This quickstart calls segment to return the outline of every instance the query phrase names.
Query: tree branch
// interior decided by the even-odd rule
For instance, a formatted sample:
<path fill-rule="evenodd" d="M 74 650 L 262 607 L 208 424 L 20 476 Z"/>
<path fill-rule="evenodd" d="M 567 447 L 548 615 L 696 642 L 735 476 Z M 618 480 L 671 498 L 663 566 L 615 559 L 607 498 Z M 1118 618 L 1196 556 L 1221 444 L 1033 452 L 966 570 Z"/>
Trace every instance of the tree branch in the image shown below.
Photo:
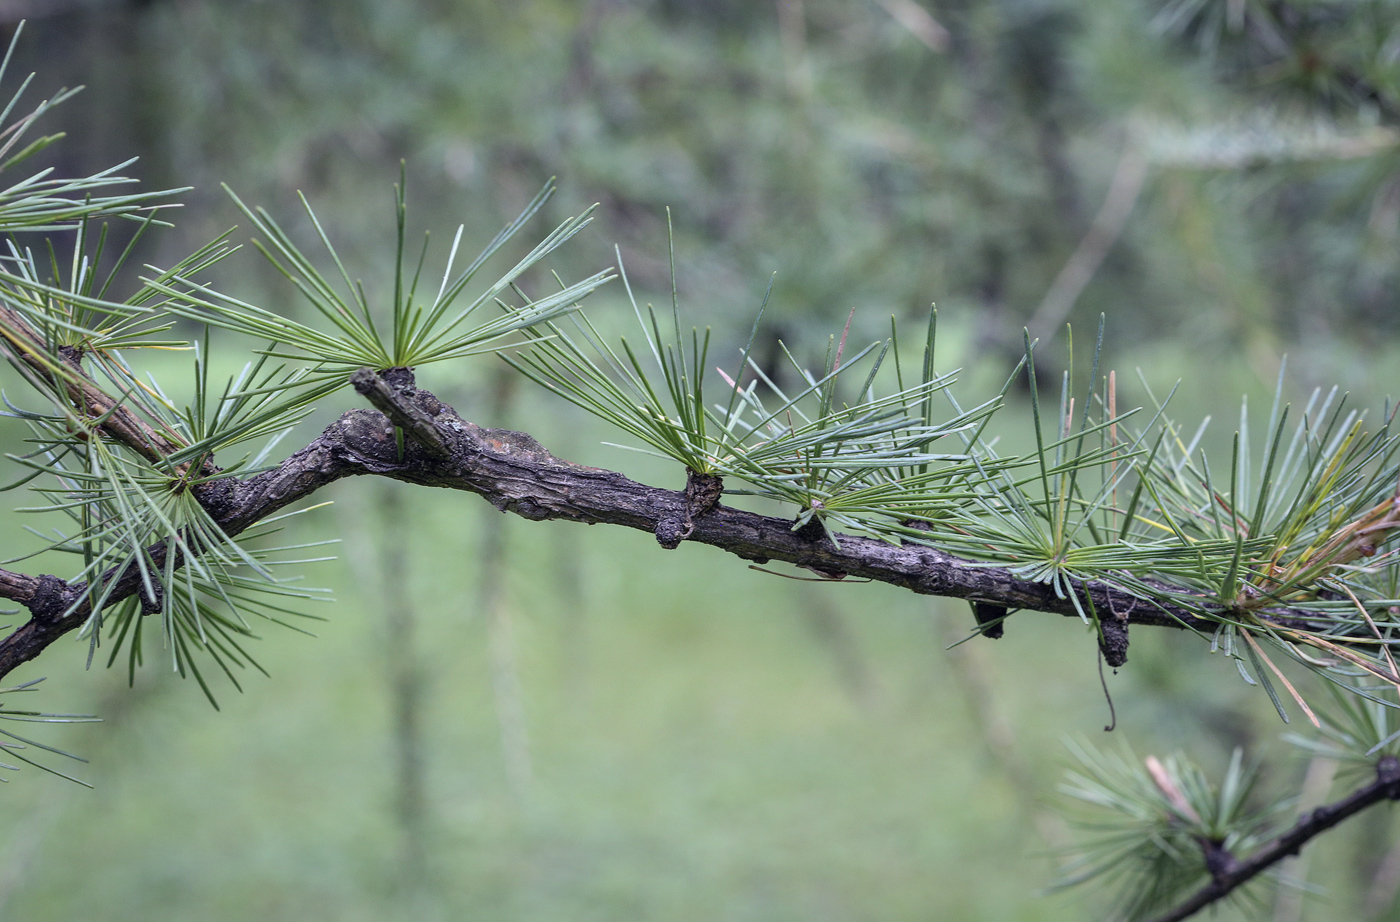
<path fill-rule="evenodd" d="M 1138 148 L 1136 139 L 1129 134 L 1104 202 L 1090 228 L 1073 254 L 1057 275 L 1027 325 L 1034 336 L 1049 336 L 1065 319 L 1122 233 L 1143 188 L 1148 172 L 1148 160 Z"/>
<path fill-rule="evenodd" d="M 1294 826 L 1265 845 L 1244 860 L 1226 859 L 1211 881 L 1183 904 L 1152 922 L 1179 922 L 1221 899 L 1283 859 L 1297 854 L 1308 841 L 1365 809 L 1383 801 L 1400 799 L 1400 760 L 1393 756 L 1385 756 L 1377 763 L 1376 780 L 1335 803 L 1318 807 L 1297 821 Z"/>
<path fill-rule="evenodd" d="M 389 376 L 407 375 L 405 388 L 410 394 L 413 390 L 413 379 L 406 369 L 391 369 L 382 377 L 365 367 L 351 375 L 350 381 L 355 390 L 411 437 L 432 457 L 440 460 L 448 457 L 450 452 L 438 434 L 431 418 L 421 409 L 405 397 L 404 392 L 390 385 Z"/>
<path fill-rule="evenodd" d="M 1018 578 L 1005 568 L 976 564 L 923 544 L 896 545 L 866 537 L 838 535 L 839 546 L 818 529 L 793 530 L 791 521 L 704 502 L 693 483 L 687 492 L 646 486 L 615 472 L 575 464 L 554 457 L 529 435 L 508 430 L 483 428 L 465 420 L 427 391 L 414 388 L 411 372 L 398 369 L 356 381 L 393 411 L 394 420 L 367 408 L 346 413 L 310 444 L 274 469 L 245 479 L 218 478 L 193 487 L 194 493 L 227 535 L 233 537 L 269 515 L 347 475 L 374 474 L 416 484 L 477 493 L 497 508 L 533 520 L 557 519 L 634 528 L 656 535 L 664 547 L 684 541 L 708 545 L 757 563 L 779 560 L 822 573 L 840 573 L 895 585 L 917 593 L 1078 617 L 1075 600 L 1057 596 L 1051 585 Z M 86 584 L 0 571 L 0 596 L 24 603 L 33 617 L 0 642 L 0 679 L 60 637 L 82 626 L 90 614 Z M 1081 608 L 1088 602 L 1101 614 L 1115 616 L 1115 644 L 1126 650 L 1126 631 L 1132 625 L 1166 626 L 1212 632 L 1218 625 L 1165 600 L 1143 599 L 1103 582 L 1074 582 Z M 1316 627 L 1317 615 L 1294 609 L 1276 608 L 1252 613 L 1284 627 Z M 142 581 L 135 567 L 123 573 L 107 572 L 103 581 L 118 580 L 108 598 L 111 605 L 138 592 Z M 155 565 L 162 566 L 167 550 L 158 544 L 149 551 Z M 395 435 L 395 423 L 411 436 L 401 447 Z"/>
<path fill-rule="evenodd" d="M 32 600 L 39 586 L 39 582 L 37 578 L 6 570 L 0 568 L 0 597 L 27 604 Z"/>
<path fill-rule="evenodd" d="M 102 420 L 98 427 L 110 437 L 120 442 L 151 463 L 159 463 L 184 447 L 167 437 L 102 390 L 82 367 L 83 351 L 73 346 L 60 346 L 55 351 L 46 345 L 43 337 L 14 309 L 0 305 L 0 335 L 17 359 L 58 393 L 66 395 L 73 409 L 89 420 Z"/>

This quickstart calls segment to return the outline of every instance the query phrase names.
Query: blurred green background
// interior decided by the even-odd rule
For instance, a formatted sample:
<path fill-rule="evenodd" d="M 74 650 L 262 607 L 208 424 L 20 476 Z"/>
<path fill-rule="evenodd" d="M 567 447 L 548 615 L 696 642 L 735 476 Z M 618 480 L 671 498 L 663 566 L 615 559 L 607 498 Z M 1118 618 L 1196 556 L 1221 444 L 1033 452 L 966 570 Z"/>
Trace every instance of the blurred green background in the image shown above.
<path fill-rule="evenodd" d="M 293 193 L 308 194 L 354 273 L 383 286 L 392 256 L 391 186 L 406 161 L 412 225 L 432 229 L 440 255 L 458 222 L 480 246 L 552 175 L 561 187 L 531 235 L 597 201 L 598 221 L 555 262 L 565 278 L 601 269 L 619 246 L 634 285 L 651 300 L 668 298 L 666 207 L 672 208 L 683 316 L 715 330 L 718 355 L 733 357 L 774 272 L 767 354 L 781 341 L 815 362 L 854 306 L 853 336 L 868 341 L 940 304 L 940 368 L 965 367 L 963 391 L 985 399 L 1011 369 L 1026 325 L 1046 339 L 1045 362 L 1064 362 L 1064 321 L 1087 333 L 1107 315 L 1107 362 L 1162 394 L 1182 377 L 1178 417 L 1231 419 L 1241 394 L 1266 402 L 1285 353 L 1292 396 L 1335 383 L 1375 406 L 1397 377 L 1400 145 L 1387 99 L 1395 67 L 1389 5 L 1348 3 L 1314 51 L 1335 67 L 1261 70 L 1232 40 L 1228 15 L 1267 4 L 1057 0 L 522 0 L 509 4 L 471 0 L 18 0 L 0 5 L 7 31 L 30 15 L 9 82 L 37 70 L 32 101 L 62 85 L 88 86 L 47 123 L 70 134 L 50 162 L 75 175 L 139 156 L 131 172 L 148 188 L 191 185 L 175 230 L 143 245 L 142 260 L 164 265 L 237 221 L 219 183 L 270 209 L 306 240 Z M 13 678 L 48 677 L 32 706 L 102 716 L 104 723 L 37 731 L 92 760 L 77 771 L 92 791 L 26 769 L 0 791 L 0 920 L 289 919 L 1042 920 L 1096 917 L 1101 900 L 1039 895 L 1070 832 L 1052 808 L 1067 734 L 1160 754 L 1179 747 L 1217 768 L 1237 745 L 1264 759 L 1267 788 L 1296 790 L 1308 766 L 1277 739 L 1283 727 L 1265 698 L 1191 638 L 1138 632 L 1125 670 L 1108 677 L 1119 725 L 1109 736 L 1092 635 L 1073 621 L 1040 614 L 1014 616 L 1003 639 L 956 646 L 972 626 L 967 607 L 872 585 L 793 583 L 696 546 L 663 553 L 649 535 L 503 518 L 472 496 L 344 481 L 295 530 L 303 540 L 341 536 L 337 562 L 308 567 L 309 581 L 335 590 L 312 639 L 272 627 L 256 651 L 271 676 L 214 682 L 218 711 L 153 653 L 129 690 L 124 670 L 83 669 L 84 645 L 63 643 Z M 425 373 L 425 382 L 472 420 L 530 431 L 558 455 L 679 488 L 681 472 L 601 443 L 615 436 L 484 359 Z M 1273 919 L 1395 918 L 1400 865 L 1391 815 L 1377 810 L 1313 847 L 1300 867 L 1321 892 L 1264 901 Z M 253 253 L 221 265 L 218 282 L 232 294 L 292 312 L 300 309 Z M 588 302 L 600 324 L 621 330 L 626 308 L 616 284 Z M 9 558 L 37 545 L 23 515 L 0 519 Z M 1364 58 L 1371 97 L 1323 80 Z M 355 400 L 345 393 L 301 429 L 302 441 Z M 152 361 L 164 384 L 183 360 L 167 354 Z M 251 344 L 220 339 L 231 368 Z M 1009 442 L 1026 411 L 1014 405 L 1002 421 Z"/>

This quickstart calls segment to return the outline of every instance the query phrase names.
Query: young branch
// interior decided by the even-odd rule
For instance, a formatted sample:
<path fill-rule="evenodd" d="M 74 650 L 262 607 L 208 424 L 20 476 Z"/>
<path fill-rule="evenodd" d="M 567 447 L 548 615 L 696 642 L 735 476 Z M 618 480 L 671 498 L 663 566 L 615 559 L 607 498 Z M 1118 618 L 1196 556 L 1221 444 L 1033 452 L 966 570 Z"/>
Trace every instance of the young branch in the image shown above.
<path fill-rule="evenodd" d="M 1220 900 L 1284 858 L 1296 855 L 1307 842 L 1367 808 L 1384 801 L 1400 800 L 1400 760 L 1393 756 L 1385 756 L 1377 764 L 1375 780 L 1341 800 L 1315 809 L 1300 819 L 1288 830 L 1266 844 L 1243 861 L 1226 856 L 1214 873 L 1213 880 L 1180 906 L 1152 922 L 1177 922 Z"/>
<path fill-rule="evenodd" d="M 39 579 L 26 575 L 6 570 L 0 568 L 0 597 L 27 604 L 32 600 L 39 587 Z"/>
<path fill-rule="evenodd" d="M 44 345 L 42 338 L 16 310 L 0 305 L 0 336 L 29 371 L 66 395 L 73 409 L 88 420 L 101 420 L 98 427 L 110 437 L 122 443 L 146 460 L 155 464 L 182 448 L 104 392 L 82 369 L 82 352 L 73 346 L 60 347 L 56 360 Z"/>
<path fill-rule="evenodd" d="M 406 375 L 406 390 L 413 391 L 413 380 L 406 369 L 391 369 L 382 377 L 366 367 L 351 375 L 350 381 L 355 390 L 399 427 L 434 459 L 444 459 L 450 456 L 450 452 L 438 434 L 431 418 L 419 407 L 404 397 L 402 392 L 391 385 L 389 379 L 391 375 Z"/>
<path fill-rule="evenodd" d="M 554 457 L 529 435 L 508 430 L 483 428 L 465 420 L 427 391 L 415 388 L 409 371 L 398 369 L 383 374 L 357 373 L 355 386 L 394 415 L 364 409 L 347 412 L 311 443 L 276 468 L 245 479 L 218 478 L 194 487 L 194 493 L 226 535 L 235 536 L 265 517 L 343 477 L 370 473 L 407 482 L 480 494 L 497 508 L 533 520 L 558 519 L 646 530 L 668 546 L 675 537 L 667 525 L 687 520 L 686 541 L 715 547 L 757 564 L 777 560 L 823 573 L 839 573 L 895 585 L 922 594 L 1078 617 L 1075 600 L 1057 596 L 1051 585 L 1018 578 L 1005 568 L 976 564 L 922 544 L 896 545 L 860 536 L 838 535 L 839 546 L 818 529 L 793 529 L 791 521 L 727 507 L 717 502 L 705 507 L 687 493 L 643 485 L 615 472 L 575 464 Z M 25 604 L 33 617 L 0 642 L 0 678 L 88 620 L 87 585 L 0 571 L 0 596 Z M 1111 584 L 1074 582 L 1081 608 L 1087 602 L 1124 632 L 1117 642 L 1126 656 L 1126 628 L 1136 624 L 1214 631 L 1217 625 L 1165 600 L 1141 599 Z M 123 573 L 105 573 L 103 581 L 119 581 L 108 597 L 108 606 L 137 593 L 142 580 L 133 566 Z M 1276 608 L 1253 613 L 1283 627 L 1315 626 L 1317 616 L 1294 609 Z M 167 549 L 158 544 L 149 553 L 155 566 L 163 565 Z M 400 441 L 395 428 L 409 435 Z"/>

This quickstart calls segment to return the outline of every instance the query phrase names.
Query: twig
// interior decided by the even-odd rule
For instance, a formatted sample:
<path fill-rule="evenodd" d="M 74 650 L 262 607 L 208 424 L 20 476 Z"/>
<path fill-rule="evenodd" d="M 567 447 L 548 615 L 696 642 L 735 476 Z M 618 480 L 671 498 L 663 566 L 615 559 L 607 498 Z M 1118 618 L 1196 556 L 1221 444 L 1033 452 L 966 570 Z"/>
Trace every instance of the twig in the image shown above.
<path fill-rule="evenodd" d="M 450 452 L 437 430 L 431 417 L 400 390 L 368 368 L 363 368 L 352 374 L 350 381 L 357 392 L 387 416 L 433 458 L 442 459 L 449 456 Z"/>
<path fill-rule="evenodd" d="M 1121 234 L 1140 194 L 1147 175 L 1147 160 L 1130 136 L 1126 142 L 1103 205 L 1080 244 L 1056 277 L 1027 325 L 1034 336 L 1045 336 L 1062 323 Z"/>
<path fill-rule="evenodd" d="M 950 42 L 950 33 L 925 8 L 913 0 L 875 0 L 878 4 L 897 22 L 928 48 L 937 53 L 942 53 L 948 49 Z"/>
<path fill-rule="evenodd" d="M 39 587 L 39 580 L 34 577 L 6 570 L 0 568 L 0 597 L 28 605 L 33 599 Z"/>
<path fill-rule="evenodd" d="M 148 461 L 158 464 L 185 447 L 160 432 L 102 390 L 82 368 L 82 351 L 72 346 L 59 347 L 56 357 L 44 344 L 43 338 L 13 309 L 0 306 L 0 338 L 30 372 L 67 397 L 74 411 L 88 420 L 101 420 L 98 428 Z"/>

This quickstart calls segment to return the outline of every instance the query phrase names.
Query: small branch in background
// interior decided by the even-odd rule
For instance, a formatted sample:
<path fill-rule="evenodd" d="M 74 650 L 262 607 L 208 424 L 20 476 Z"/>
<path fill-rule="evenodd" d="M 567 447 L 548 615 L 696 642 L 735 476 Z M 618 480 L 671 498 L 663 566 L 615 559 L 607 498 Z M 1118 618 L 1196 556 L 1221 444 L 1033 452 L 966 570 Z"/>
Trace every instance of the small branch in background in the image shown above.
<path fill-rule="evenodd" d="M 1033 336 L 1046 337 L 1063 323 L 1076 302 L 1120 236 L 1144 186 L 1148 170 L 1148 161 L 1131 136 L 1126 142 L 1106 197 L 1088 232 L 1055 279 L 1027 325 Z"/>
<path fill-rule="evenodd" d="M 950 34 L 925 8 L 913 0 L 876 0 L 879 6 L 918 40 L 935 53 L 942 53 L 948 49 L 950 42 Z"/>
<path fill-rule="evenodd" d="M 1262 846 L 1245 859 L 1231 859 L 1214 875 L 1214 879 L 1189 899 L 1175 909 L 1157 918 L 1154 922 L 1179 922 L 1223 898 L 1285 858 L 1295 855 L 1312 839 L 1360 812 L 1378 803 L 1400 799 L 1400 759 L 1387 755 L 1378 762 L 1376 780 L 1335 803 L 1317 808 L 1301 818 L 1288 830 Z"/>
<path fill-rule="evenodd" d="M 1274 922 L 1298 922 L 1302 919 L 1304 890 L 1307 874 L 1308 856 L 1300 854 L 1293 858 L 1285 860 L 1280 870 L 1279 878 L 1281 884 L 1275 901 Z M 1335 777 L 1338 766 L 1337 760 L 1316 754 L 1309 762 L 1298 803 L 1300 816 L 1305 816 L 1308 812 L 1324 803 Z"/>

